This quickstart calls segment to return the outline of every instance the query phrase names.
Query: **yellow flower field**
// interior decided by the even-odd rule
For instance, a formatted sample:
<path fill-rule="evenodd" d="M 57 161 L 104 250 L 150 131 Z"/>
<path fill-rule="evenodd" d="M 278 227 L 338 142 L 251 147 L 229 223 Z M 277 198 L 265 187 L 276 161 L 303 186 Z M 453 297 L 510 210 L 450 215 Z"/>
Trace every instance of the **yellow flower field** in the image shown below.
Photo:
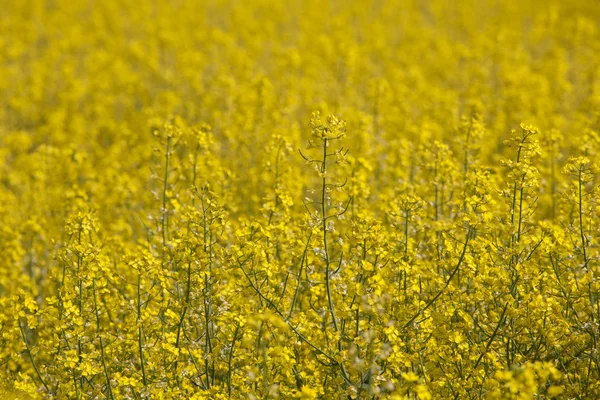
<path fill-rule="evenodd" d="M 593 0 L 362 0 L 141 0 L 2 0 L 0 20 L 0 399 L 600 399 L 600 92 L 600 3 Z"/>

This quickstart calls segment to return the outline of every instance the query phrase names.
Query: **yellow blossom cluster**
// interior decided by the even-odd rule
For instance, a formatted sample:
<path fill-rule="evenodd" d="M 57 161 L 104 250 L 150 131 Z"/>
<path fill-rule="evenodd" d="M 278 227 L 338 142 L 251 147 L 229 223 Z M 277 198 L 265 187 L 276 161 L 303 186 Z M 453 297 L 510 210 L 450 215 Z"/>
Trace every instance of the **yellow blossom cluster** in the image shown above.
<path fill-rule="evenodd" d="M 0 399 L 600 399 L 600 89 L 600 5 L 594 0 L 430 0 L 244 0 L 2 0 L 0 16 Z"/>

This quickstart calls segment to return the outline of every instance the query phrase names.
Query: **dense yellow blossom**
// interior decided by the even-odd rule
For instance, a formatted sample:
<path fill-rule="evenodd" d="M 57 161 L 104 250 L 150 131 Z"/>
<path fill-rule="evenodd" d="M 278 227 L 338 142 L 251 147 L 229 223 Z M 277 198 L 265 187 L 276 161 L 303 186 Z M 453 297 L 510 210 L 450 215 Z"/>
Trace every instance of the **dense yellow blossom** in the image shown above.
<path fill-rule="evenodd" d="M 115 399 L 489 399 L 600 398 L 600 208 L 600 5 L 594 0 L 460 0 L 454 1 L 226 0 L 2 0 L 0 18 L 0 398 Z"/>

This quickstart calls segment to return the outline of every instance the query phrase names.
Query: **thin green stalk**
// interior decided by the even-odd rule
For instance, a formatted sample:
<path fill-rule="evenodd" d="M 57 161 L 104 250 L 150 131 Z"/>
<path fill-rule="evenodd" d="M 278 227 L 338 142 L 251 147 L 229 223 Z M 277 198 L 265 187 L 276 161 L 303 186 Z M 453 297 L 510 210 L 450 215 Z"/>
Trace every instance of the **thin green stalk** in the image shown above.
<path fill-rule="evenodd" d="M 312 235 L 312 230 L 309 234 L 309 236 L 299 264 L 298 275 L 298 280 L 297 284 L 292 301 L 288 317 L 289 318 L 291 317 L 297 302 L 299 291 L 301 284 L 301 280 L 302 268 L 304 263 L 306 259 L 308 248 Z"/>
<path fill-rule="evenodd" d="M 163 250 L 166 245 L 168 238 L 167 229 L 168 231 L 168 221 L 167 204 L 168 198 L 167 193 L 168 183 L 169 165 L 170 161 L 171 139 L 170 135 L 167 139 L 166 147 L 165 160 L 165 166 L 163 179 L 162 202 L 161 216 L 162 236 L 162 240 Z"/>
<path fill-rule="evenodd" d="M 328 138 L 323 138 L 323 156 L 321 170 L 322 177 L 321 204 L 322 223 L 325 258 L 325 262 L 326 266 L 325 271 L 325 279 L 329 310 L 332 318 L 334 329 L 337 333 L 338 327 L 331 291 L 330 274 L 330 259 L 327 235 L 327 210 L 326 206 L 327 202 L 327 179 L 326 175 L 327 171 L 327 148 Z"/>
<path fill-rule="evenodd" d="M 143 385 L 147 387 L 147 378 L 146 374 L 145 361 L 143 349 L 143 322 L 141 316 L 141 274 L 142 273 L 138 272 L 137 287 L 137 312 L 138 334 L 138 347 L 140 359 L 141 368 L 142 372 L 142 377 Z"/>
<path fill-rule="evenodd" d="M 586 246 L 586 240 L 584 231 L 583 220 L 583 205 L 582 182 L 582 171 L 580 166 L 578 178 L 578 197 L 579 219 L 580 234 L 581 238 L 583 255 L 584 263 L 584 267 L 587 268 L 588 262 Z"/>
<path fill-rule="evenodd" d="M 228 378 L 227 382 L 228 390 L 228 397 L 231 398 L 231 394 L 232 388 L 231 384 L 232 380 L 232 362 L 234 351 L 234 347 L 236 342 L 237 336 L 240 326 L 240 324 L 238 323 L 234 332 L 230 351 L 228 357 Z"/>
<path fill-rule="evenodd" d="M 101 352 L 101 358 L 106 380 L 107 384 L 108 392 L 108 399 L 114 400 L 114 397 L 110 378 L 106 363 L 104 345 L 102 336 L 100 332 L 101 326 L 98 306 L 97 305 L 96 291 L 95 284 L 95 278 L 92 281 L 92 288 L 96 321 L 96 330 L 99 337 L 99 340 Z"/>
<path fill-rule="evenodd" d="M 185 301 L 178 325 L 177 332 L 175 347 L 179 350 L 180 344 L 180 338 L 186 313 L 189 307 L 191 287 L 191 265 L 192 263 L 191 259 L 192 255 L 192 251 L 190 248 L 190 259 L 188 262 L 187 275 L 187 279 L 185 297 Z M 174 370 L 177 378 L 178 359 L 174 364 Z"/>
<path fill-rule="evenodd" d="M 38 378 L 48 393 L 50 392 L 48 387 L 46 383 L 42 377 L 38 367 L 32 354 L 31 349 L 29 345 L 22 325 L 20 320 L 19 318 L 18 323 L 23 341 L 26 347 L 26 350 L 30 359 L 30 360 Z"/>
<path fill-rule="evenodd" d="M 81 278 L 81 266 L 83 261 L 80 252 L 77 255 L 77 270 L 78 288 L 79 290 L 78 295 L 79 317 L 83 319 L 83 281 Z M 82 344 L 81 337 L 79 334 L 77 339 L 78 345 L 78 363 L 80 364 L 82 361 Z M 81 233 L 82 227 L 80 223 L 78 234 L 78 244 L 81 245 Z M 79 379 L 81 390 L 83 391 L 84 382 L 83 375 Z"/>
<path fill-rule="evenodd" d="M 210 318 L 211 314 L 210 299 L 211 283 L 210 285 L 209 274 L 211 273 L 212 257 L 212 249 L 211 238 L 208 225 L 207 214 L 208 209 L 205 204 L 203 196 L 201 199 L 203 216 L 203 248 L 205 253 L 208 253 L 209 257 L 208 272 L 204 274 L 204 292 L 203 301 L 205 320 L 205 371 L 207 379 L 207 387 L 210 388 L 212 382 L 214 384 L 214 374 L 212 381 L 209 377 L 209 354 L 212 354 L 212 345 L 210 327 Z M 214 373 L 214 367 L 213 369 L 213 375 Z"/>

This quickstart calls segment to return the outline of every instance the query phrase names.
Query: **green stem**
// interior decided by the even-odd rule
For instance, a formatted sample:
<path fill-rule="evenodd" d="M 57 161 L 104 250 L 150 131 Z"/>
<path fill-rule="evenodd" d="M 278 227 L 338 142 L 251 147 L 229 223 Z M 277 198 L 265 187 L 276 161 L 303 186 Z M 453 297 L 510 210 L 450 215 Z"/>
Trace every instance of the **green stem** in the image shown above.
<path fill-rule="evenodd" d="M 95 283 L 95 278 L 92 282 L 92 286 L 94 305 L 96 320 L 96 328 L 99 339 L 100 344 L 101 354 L 102 363 L 107 383 L 108 391 L 108 398 L 112 400 L 114 399 L 111 382 L 109 374 L 106 363 L 104 345 L 102 336 L 100 332 L 101 323 L 100 322 L 99 310 L 97 304 L 96 292 Z"/>
<path fill-rule="evenodd" d="M 325 257 L 325 262 L 326 266 L 325 273 L 325 279 L 328 302 L 329 309 L 335 331 L 338 332 L 338 326 L 331 292 L 330 273 L 330 259 L 327 235 L 327 210 L 326 206 L 327 186 L 327 180 L 326 176 L 327 170 L 327 148 L 328 138 L 323 138 L 323 157 L 321 169 L 322 177 L 321 204 L 322 220 L 323 238 Z"/>
<path fill-rule="evenodd" d="M 18 322 L 20 330 L 28 355 L 38 378 L 43 385 L 47 392 L 49 392 L 49 389 L 47 385 L 42 377 L 38 367 L 33 356 L 29 345 L 22 325 L 20 320 L 19 318 Z"/>
<path fill-rule="evenodd" d="M 143 385 L 147 387 L 147 381 L 145 365 L 145 361 L 143 349 L 143 322 L 141 316 L 141 273 L 138 273 L 137 288 L 137 312 L 138 334 L 138 348 L 140 357 L 140 361 L 142 373 L 142 377 Z"/>

